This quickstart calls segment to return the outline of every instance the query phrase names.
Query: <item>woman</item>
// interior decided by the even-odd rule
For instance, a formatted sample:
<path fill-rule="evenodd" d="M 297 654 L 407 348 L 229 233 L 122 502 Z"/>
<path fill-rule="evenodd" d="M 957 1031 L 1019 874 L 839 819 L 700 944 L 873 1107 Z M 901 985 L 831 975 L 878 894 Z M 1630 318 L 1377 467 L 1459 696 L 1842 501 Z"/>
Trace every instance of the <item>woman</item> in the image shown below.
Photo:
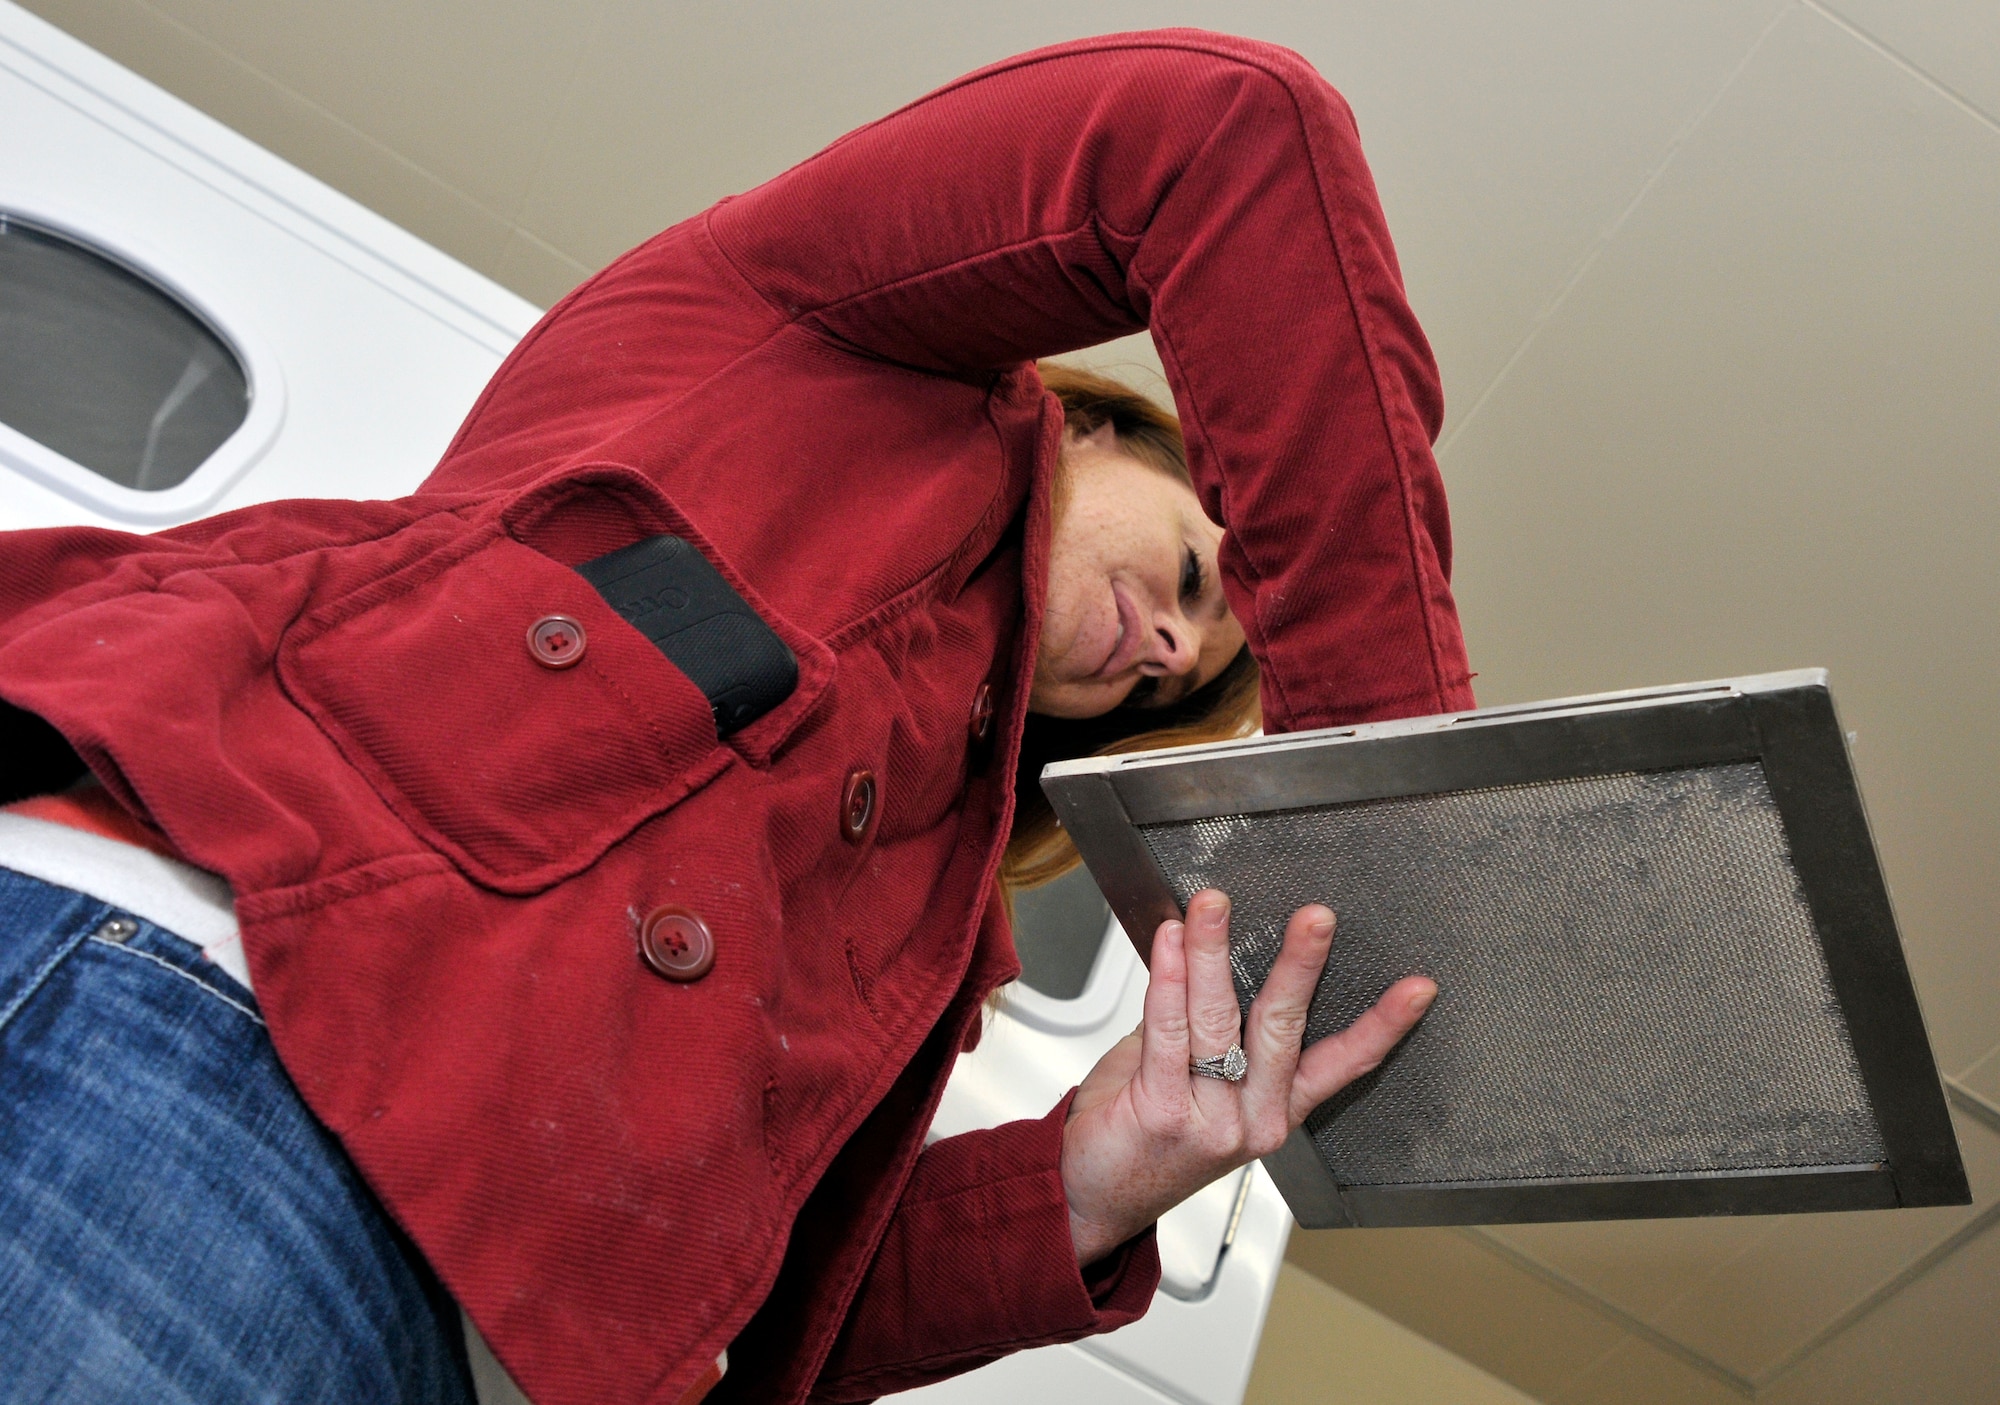
<path fill-rule="evenodd" d="M 1156 935 L 1145 1026 L 1047 1118 L 922 1146 L 926 1121 L 987 996 L 1017 970 L 995 885 L 1011 835 L 1017 875 L 1060 868 L 1059 842 L 1021 777 L 1024 728 L 1042 754 L 1132 733 L 1213 710 L 1258 663 L 1265 725 L 1275 731 L 1470 705 L 1433 459 L 1440 400 L 1345 106 L 1295 55 L 1249 41 L 1174 31 L 1071 43 L 975 73 L 635 250 L 566 298 L 501 368 L 425 488 L 400 502 L 269 504 L 144 539 L 78 529 L 0 542 L 0 698 L 61 733 L 126 817 L 232 891 L 255 1002 L 142 919 L 44 883 L 18 898 L 8 1055 L 50 1086 L 84 1077 L 24 1021 L 95 961 L 234 1000 L 247 1062 L 266 1023 L 285 1073 L 422 1257 L 379 1226 L 364 1258 L 386 1301 L 424 1302 L 429 1266 L 536 1400 L 682 1400 L 705 1390 L 726 1347 L 730 1368 L 711 1400 L 861 1399 L 1131 1320 L 1152 1295 L 1151 1220 L 1196 1187 L 1272 1147 L 1314 1105 L 1379 1058 L 1422 1012 L 1429 982 L 1401 981 L 1356 1027 L 1298 1057 L 1299 1028 L 1333 918 L 1307 907 L 1246 1023 L 1228 977 L 1226 901 L 1206 893 Z M 661 534 L 691 542 L 796 657 L 790 694 L 725 738 L 691 679 L 613 612 L 574 567 Z M 1033 360 L 1150 326 L 1186 422 L 1189 485 L 1175 482 L 1111 410 L 1048 395 Z M 453 1375 L 395 1313 L 378 1313 L 384 1399 Z M 129 1364 L 236 1358 L 192 1329 L 156 1350 L 111 1327 L 97 1349 Z M 14 1076 L 8 1138 L 57 1120 Z M 302 1340 L 327 1295 L 286 1290 L 280 1315 Z M 1241 1083 L 1192 1074 L 1240 1039 L 1250 1058 Z M 275 1274 L 202 1313 L 249 1322 Z M 271 1348 L 266 1389 L 301 1399 L 296 1357 Z M 232 1191 L 210 1210 L 221 1235 L 249 1211 Z M 155 1300 L 195 1287 L 145 1267 Z M 80 1270 L 34 1300 L 72 1301 Z M 52 1250 L 14 1280 L 45 1284 Z M 68 1244 L 110 1243 L 92 1220 Z"/>

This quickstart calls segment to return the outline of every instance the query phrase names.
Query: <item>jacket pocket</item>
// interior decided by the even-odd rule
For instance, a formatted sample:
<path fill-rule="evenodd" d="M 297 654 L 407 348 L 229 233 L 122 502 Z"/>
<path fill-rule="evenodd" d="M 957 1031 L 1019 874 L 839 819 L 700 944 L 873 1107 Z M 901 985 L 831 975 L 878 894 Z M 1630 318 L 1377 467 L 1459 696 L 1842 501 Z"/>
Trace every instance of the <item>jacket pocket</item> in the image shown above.
<path fill-rule="evenodd" d="M 279 666 L 286 689 L 409 827 L 482 885 L 507 893 L 534 893 L 586 867 L 647 818 L 670 807 L 725 768 L 733 753 L 719 745 L 708 702 L 689 680 L 601 600 L 580 574 L 490 526 L 300 620 L 280 647 Z M 531 645 L 536 625 L 560 615 L 582 627 L 579 656 Z"/>

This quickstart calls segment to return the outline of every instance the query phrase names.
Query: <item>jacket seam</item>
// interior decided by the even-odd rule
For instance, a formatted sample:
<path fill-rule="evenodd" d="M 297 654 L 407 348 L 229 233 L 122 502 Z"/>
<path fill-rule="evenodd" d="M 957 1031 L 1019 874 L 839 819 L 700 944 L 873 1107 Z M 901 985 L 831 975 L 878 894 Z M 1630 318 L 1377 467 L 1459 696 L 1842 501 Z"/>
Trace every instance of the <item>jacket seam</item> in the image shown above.
<path fill-rule="evenodd" d="M 905 614 L 936 598 L 940 584 L 973 556 L 976 544 L 983 545 L 982 556 L 995 548 L 1005 531 L 992 532 L 993 521 L 1000 514 L 1008 448 L 993 413 L 993 390 L 988 389 L 981 412 L 1003 470 L 976 522 L 953 549 L 904 588 L 820 637 L 830 651 L 836 652 L 868 639 Z M 800 320 L 790 324 L 838 354 L 850 356 L 860 354 L 846 349 Z M 890 369 L 918 379 L 936 379 L 931 374 L 882 362 Z M 1031 471 L 1028 492 L 1034 491 Z"/>
<path fill-rule="evenodd" d="M 1314 196 L 1320 210 L 1323 228 L 1340 274 L 1347 305 L 1368 369 L 1369 386 L 1394 469 L 1403 532 L 1408 576 L 1424 636 L 1433 686 L 1425 693 L 1409 693 L 1408 698 L 1426 697 L 1442 704 L 1444 683 L 1437 637 L 1417 545 L 1410 477 L 1405 447 L 1396 433 L 1384 387 L 1385 380 L 1380 349 L 1360 312 L 1351 255 L 1334 216 L 1331 199 L 1316 162 L 1309 162 Z M 1289 107 L 1300 143 L 1309 153 L 1318 154 L 1318 146 L 1297 93 L 1283 75 L 1264 64 L 1239 55 L 1219 55 L 1268 80 L 1278 89 Z M 1285 688 L 1275 669 L 1266 670 L 1282 702 L 1285 697 Z"/>
<path fill-rule="evenodd" d="M 1016 1171 L 995 1179 L 981 1181 L 975 1184 L 958 1186 L 939 1194 L 903 1201 L 903 1205 L 941 1205 L 965 1196 L 982 1194 L 1017 1182 L 1038 1181 L 1058 1172 L 1055 1166 L 1043 1166 L 1035 1169 Z"/>
<path fill-rule="evenodd" d="M 862 301 L 912 286 L 937 277 L 1021 252 L 1069 240 L 1090 229 L 1096 221 L 1094 216 L 1087 215 L 1076 223 L 985 249 L 858 289 L 837 299 L 800 311 L 795 318 L 802 324 L 845 310 Z M 838 335 L 822 327 L 811 327 L 815 333 L 836 344 L 841 344 Z M 890 361 L 884 357 L 876 356 L 871 359 Z"/>
<path fill-rule="evenodd" d="M 1381 348 L 1360 311 L 1360 301 L 1349 248 L 1333 212 L 1333 203 L 1316 163 L 1309 163 L 1314 191 L 1319 204 L 1325 229 L 1339 268 L 1351 318 L 1369 367 L 1369 382 L 1396 474 L 1410 582 L 1425 638 L 1433 683 L 1432 696 L 1441 707 L 1445 691 L 1440 650 L 1419 548 L 1410 470 L 1405 447 L 1397 434 L 1385 386 Z M 1317 144 L 1296 92 L 1281 75 L 1264 66 L 1242 60 L 1276 84 L 1290 104 L 1301 141 L 1308 151 L 1317 154 Z"/>
<path fill-rule="evenodd" d="M 848 1277 L 839 1294 L 840 1309 L 836 1321 L 844 1323 L 865 1285 L 869 1269 L 892 1231 L 903 1197 L 927 1148 L 921 1146 L 905 1161 L 892 1193 L 885 1198 L 890 1208 L 860 1267 Z M 831 1130 L 824 1144 L 834 1146 L 836 1154 L 863 1124 L 909 1066 L 908 1058 L 891 1066 L 891 1059 L 879 1059 L 876 1078 L 847 1112 L 852 1120 Z M 838 1330 L 825 1334 L 804 1377 L 804 1395 L 796 1398 L 810 1397 L 827 1362 L 838 1345 Z M 922 1120 L 926 1125 L 933 1116 L 942 1097 L 944 1080 L 941 1076 L 933 1081 Z M 779 1209 L 783 1212 L 801 1180 L 796 1174 L 792 1180 L 783 1183 Z M 952 1013 L 953 1005 L 950 1000 L 926 1028 L 934 1031 Z M 891 1048 L 900 1041 L 909 1024 L 907 1020 L 894 1031 L 887 1032 Z M 779 1246 L 771 1283 L 782 1268 L 786 1248 Z M 824 1175 L 833 1158 L 830 1154 L 818 1167 L 814 1180 Z M 798 1204 L 788 1206 L 794 1223 L 804 1197 Z M 922 1038 L 910 1052 L 912 1058 L 922 1049 Z M 949 1054 L 944 1067 L 949 1066 Z"/>
<path fill-rule="evenodd" d="M 1385 390 L 1381 351 L 1364 318 L 1360 316 L 1351 254 L 1334 215 L 1328 190 L 1316 163 L 1310 163 L 1313 191 L 1321 213 L 1324 229 L 1339 269 L 1346 300 L 1369 370 L 1369 383 L 1395 471 L 1409 577 L 1425 639 L 1433 685 L 1427 695 L 1441 705 L 1445 691 L 1444 670 L 1418 546 L 1409 468 L 1405 449 L 1395 430 Z M 1270 66 L 1243 55 L 1223 53 L 1212 47 L 1192 44 L 1164 43 L 1130 46 L 1136 48 L 1155 47 L 1205 53 L 1258 74 L 1276 86 L 1290 108 L 1298 138 L 1307 151 L 1317 155 L 1318 146 L 1297 92 L 1285 76 Z M 1272 679 L 1281 700 L 1285 692 L 1282 682 Z M 1163 338 L 1148 320 L 1157 340 Z M 1425 697 L 1424 693 L 1412 693 L 1409 698 Z"/>
<path fill-rule="evenodd" d="M 496 390 L 513 379 L 514 361 L 553 326 L 558 314 L 632 260 L 683 228 L 701 237 L 694 241 L 705 262 L 715 263 L 706 254 L 711 248 L 725 271 L 735 277 L 759 303 L 782 319 L 667 401 L 657 405 L 641 417 L 640 423 L 648 422 L 677 408 L 748 358 L 761 351 L 797 321 L 787 317 L 737 268 L 710 226 L 711 217 L 725 200 L 628 250 L 564 296 L 521 341 L 486 386 L 435 467 L 434 474 L 452 465 L 463 439 L 474 429 Z M 555 467 L 534 482 L 562 473 L 567 467 L 586 465 L 601 458 L 604 441 L 600 439 L 555 462 Z M 473 490 L 482 505 L 507 493 Z M 417 496 L 425 492 L 420 484 Z"/>
<path fill-rule="evenodd" d="M 258 923 L 315 912 L 348 900 L 369 896 L 408 882 L 434 877 L 463 878 L 459 869 L 442 853 L 426 848 L 375 859 L 309 880 L 306 884 L 259 890 L 240 897 L 238 907 L 251 922 Z M 423 866 L 402 871 L 376 874 L 369 871 L 394 865 L 402 866 L 415 862 Z"/>
<path fill-rule="evenodd" d="M 404 521 L 330 543 L 320 543 L 266 556 L 245 556 L 212 552 L 204 545 L 200 559 L 154 564 L 146 559 L 151 554 L 142 547 L 122 554 L 120 560 L 136 566 L 138 579 L 115 589 L 101 590 L 86 599 L 70 599 L 111 583 L 109 576 L 81 584 L 43 601 L 7 622 L 8 643 L 69 611 L 149 592 L 159 592 L 167 583 L 189 575 L 211 576 L 221 571 L 277 566 L 329 552 L 336 552 L 380 541 L 440 517 L 449 516 L 467 520 L 466 504 L 449 508 L 428 509 Z M 68 600 L 69 604 L 17 629 L 42 607 Z"/>
<path fill-rule="evenodd" d="M 724 245 L 720 234 L 713 229 L 713 218 L 716 211 L 727 204 L 726 200 L 706 209 L 700 217 L 701 230 L 707 237 L 707 241 L 719 257 L 724 268 L 754 297 L 787 326 L 797 323 L 798 311 L 781 306 L 772 296 L 757 285 Z"/>
<path fill-rule="evenodd" d="M 532 328 L 511 350 L 494 376 L 489 380 L 437 461 L 437 468 L 448 464 L 458 452 L 461 443 L 481 419 L 503 381 L 511 381 L 515 364 L 527 350 L 544 337 L 557 320 L 556 314 L 563 311 L 642 252 L 670 235 L 677 226 L 672 226 L 617 257 L 573 288 L 546 311 Z"/>
<path fill-rule="evenodd" d="M 472 521 L 467 509 L 472 504 L 462 504 L 454 507 L 426 508 L 417 515 L 396 524 L 334 543 L 322 543 L 266 557 L 245 558 L 236 555 L 221 563 L 212 560 L 203 564 L 180 566 L 155 578 L 155 587 L 179 576 L 194 573 L 209 574 L 220 568 L 271 566 L 292 562 L 321 553 L 340 551 L 384 540 L 442 517 L 453 517 L 464 523 Z"/>
<path fill-rule="evenodd" d="M 877 1380 L 894 1381 L 907 1374 L 941 1366 L 962 1365 L 970 1357 L 986 1364 L 1019 1350 L 1072 1338 L 1068 1328 L 1059 1328 L 1053 1331 L 1015 1336 L 982 1344 L 971 1352 L 951 1351 L 936 1353 L 885 1366 L 872 1367 L 867 1372 L 815 1380 L 815 1387 L 826 1384 L 870 1390 Z M 1092 1304 L 1091 1322 L 1077 1324 L 1082 1330 L 1076 1335 L 1088 1335 L 1103 1311 Z"/>
<path fill-rule="evenodd" d="M 1187 394 L 1187 407 L 1183 420 L 1192 422 L 1197 439 L 1211 458 L 1220 458 L 1213 448 L 1201 408 L 1190 390 Z M 1154 326 L 1149 323 L 1149 331 L 1161 353 L 1163 365 L 1172 365 L 1177 371 L 1182 360 L 1165 325 Z M 1239 548 L 1237 554 L 1250 578 L 1253 606 L 1260 615 L 1265 579 L 1249 552 Z M 1264 668 L 1259 671 L 1260 686 L 1270 688 L 1277 696 L 1281 711 L 1289 717 L 1292 711 L 1280 669 Z M 1218 474 L 1219 494 L 1224 498 L 1224 518 L 1229 517 L 1227 487 Z M 1151 285 L 1137 269 L 1128 272 L 1128 280 L 1137 278 L 1143 288 Z M 1258 626 L 1268 648 L 1269 634 L 1259 618 Z M 1186 376 L 1180 376 L 1183 385 L 1187 383 Z"/>

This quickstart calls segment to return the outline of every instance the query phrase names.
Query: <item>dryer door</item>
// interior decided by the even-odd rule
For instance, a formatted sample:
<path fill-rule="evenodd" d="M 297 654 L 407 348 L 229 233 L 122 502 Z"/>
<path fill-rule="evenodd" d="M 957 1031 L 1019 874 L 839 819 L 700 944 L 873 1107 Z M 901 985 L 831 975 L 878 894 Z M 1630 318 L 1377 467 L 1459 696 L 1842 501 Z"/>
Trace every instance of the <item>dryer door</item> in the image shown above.
<path fill-rule="evenodd" d="M 81 471 L 126 489 L 155 493 L 185 483 L 244 423 L 250 411 L 250 387 L 245 367 L 234 349 L 185 303 L 153 279 L 71 235 L 0 209 L 0 423 Z M 18 443 L 12 456 L 31 472 L 49 477 L 48 455 L 23 453 Z"/>

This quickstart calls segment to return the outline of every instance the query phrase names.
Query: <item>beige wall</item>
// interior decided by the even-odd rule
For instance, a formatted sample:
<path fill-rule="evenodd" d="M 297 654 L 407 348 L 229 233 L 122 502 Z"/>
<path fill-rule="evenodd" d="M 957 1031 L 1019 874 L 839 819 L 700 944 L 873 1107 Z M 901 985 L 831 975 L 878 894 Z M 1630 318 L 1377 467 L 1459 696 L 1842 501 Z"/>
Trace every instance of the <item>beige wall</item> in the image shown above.
<path fill-rule="evenodd" d="M 1339 3 L 669 3 L 665 0 L 343 0 L 27 0 L 31 8 L 520 292 L 546 302 L 620 249 L 962 69 L 1053 38 L 1148 24 L 1195 22 L 1292 44 L 1355 102 L 1418 308 L 1437 345 L 1452 409 L 1440 450 L 1458 524 L 1457 587 L 1487 703 L 1817 663 L 1833 670 L 1979 1198 L 1973 1209 L 1779 1220 L 1297 1236 L 1297 1266 L 1550 1405 L 1651 1401 L 1970 1402 L 1999 1400 L 2000 1202 L 2000 765 L 2000 554 L 2000 6 L 1986 0 L 1349 0 Z M 1298 1362 L 1330 1367 L 1353 1330 L 1352 1304 L 1288 1278 L 1258 1380 L 1262 1399 L 1299 1399 Z M 1384 1383 L 1375 1400 L 1438 1399 Z"/>

